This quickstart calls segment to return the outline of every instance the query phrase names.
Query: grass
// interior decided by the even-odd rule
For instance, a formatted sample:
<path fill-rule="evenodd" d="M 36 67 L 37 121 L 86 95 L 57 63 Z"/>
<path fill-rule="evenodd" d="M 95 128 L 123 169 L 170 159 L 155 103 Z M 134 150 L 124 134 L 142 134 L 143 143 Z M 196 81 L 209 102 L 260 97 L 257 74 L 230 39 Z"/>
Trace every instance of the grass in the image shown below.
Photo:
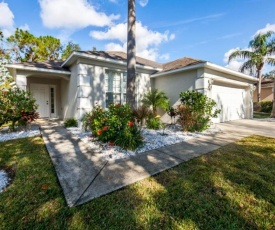
<path fill-rule="evenodd" d="M 60 187 L 57 180 L 54 170 L 42 139 L 38 137 L 14 140 L 0 143 L 0 168 L 9 168 L 16 173 L 13 182 L 4 193 L 0 193 L 0 229 L 189 229 L 275 229 L 275 139 L 258 136 L 251 136 L 236 143 L 225 146 L 211 153 L 182 164 L 176 167 L 112 193 L 94 200 L 78 207 L 71 208 L 67 207 Z"/>
<path fill-rule="evenodd" d="M 258 112 L 254 112 L 253 114 L 253 118 L 257 118 L 255 119 L 259 118 L 258 119 L 266 118 L 270 118 L 271 114 L 269 113 Z"/>

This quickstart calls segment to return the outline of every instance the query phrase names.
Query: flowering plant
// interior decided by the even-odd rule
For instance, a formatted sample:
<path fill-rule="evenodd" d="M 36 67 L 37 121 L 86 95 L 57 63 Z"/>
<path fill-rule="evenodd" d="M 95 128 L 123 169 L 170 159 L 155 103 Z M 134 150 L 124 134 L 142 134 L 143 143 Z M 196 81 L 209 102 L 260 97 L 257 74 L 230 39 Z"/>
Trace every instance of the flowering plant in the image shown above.
<path fill-rule="evenodd" d="M 130 105 L 111 104 L 108 110 L 104 110 L 104 109 L 97 105 L 95 107 L 93 111 L 89 113 L 85 114 L 84 119 L 85 117 L 85 124 L 88 125 L 93 133 L 100 141 L 109 143 L 110 146 L 116 144 L 126 149 L 134 149 L 139 146 L 142 142 L 141 134 L 138 130 L 134 122 L 133 113 L 129 106 Z"/>

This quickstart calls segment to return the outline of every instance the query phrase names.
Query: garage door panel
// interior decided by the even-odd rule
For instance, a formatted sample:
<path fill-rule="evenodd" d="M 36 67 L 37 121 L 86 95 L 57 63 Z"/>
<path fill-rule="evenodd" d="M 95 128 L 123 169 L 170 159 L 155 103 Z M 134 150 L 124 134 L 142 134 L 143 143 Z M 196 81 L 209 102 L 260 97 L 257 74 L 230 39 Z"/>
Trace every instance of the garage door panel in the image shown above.
<path fill-rule="evenodd" d="M 212 90 L 212 98 L 216 101 L 218 110 L 219 109 L 221 109 L 221 112 L 217 118 L 211 120 L 215 123 L 233 120 L 236 120 L 245 118 L 245 110 L 246 112 L 245 103 L 245 89 L 228 87 L 225 86 L 213 85 Z"/>

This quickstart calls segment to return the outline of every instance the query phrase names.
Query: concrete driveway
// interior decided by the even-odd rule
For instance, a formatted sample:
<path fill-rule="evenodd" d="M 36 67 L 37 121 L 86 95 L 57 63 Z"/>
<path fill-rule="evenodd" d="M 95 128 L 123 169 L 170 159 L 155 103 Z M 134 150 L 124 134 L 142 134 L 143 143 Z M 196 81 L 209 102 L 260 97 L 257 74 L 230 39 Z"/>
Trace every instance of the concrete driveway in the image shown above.
<path fill-rule="evenodd" d="M 87 144 L 75 138 L 68 133 L 65 128 L 56 123 L 47 122 L 41 125 L 43 138 L 55 168 L 58 178 L 63 190 L 67 203 L 70 207 L 79 205 L 128 185 L 165 170 L 184 162 L 212 151 L 247 136 L 255 134 L 275 138 L 275 122 L 259 120 L 249 120 L 247 119 L 216 124 L 223 131 L 212 135 L 205 136 L 143 153 L 136 156 L 115 161 L 109 161 L 103 160 L 97 153 L 93 153 Z"/>

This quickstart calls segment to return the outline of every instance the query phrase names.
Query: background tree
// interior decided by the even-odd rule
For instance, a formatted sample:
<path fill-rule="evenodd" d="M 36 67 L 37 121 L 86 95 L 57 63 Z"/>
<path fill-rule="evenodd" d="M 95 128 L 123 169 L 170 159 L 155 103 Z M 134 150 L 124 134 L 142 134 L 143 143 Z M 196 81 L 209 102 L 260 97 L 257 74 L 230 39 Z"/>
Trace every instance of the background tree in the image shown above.
<path fill-rule="evenodd" d="M 136 29 L 136 23 L 135 4 L 135 0 L 128 0 L 128 23 L 127 44 L 127 84 L 126 101 L 130 106 L 133 110 L 136 106 L 135 95 L 135 90 L 136 70 L 136 41 L 135 37 Z"/>
<path fill-rule="evenodd" d="M 152 106 L 153 111 L 154 115 L 157 115 L 157 107 L 160 107 L 164 109 L 167 109 L 169 104 L 169 101 L 167 97 L 164 92 L 160 91 L 157 90 L 159 89 L 152 89 L 154 90 L 150 91 L 146 94 L 145 95 L 143 99 L 142 98 L 142 103 L 147 106 Z"/>
<path fill-rule="evenodd" d="M 71 41 L 70 40 L 66 46 L 65 45 L 65 50 L 64 48 L 61 55 L 61 59 L 64 60 L 69 57 L 69 56 L 72 52 L 81 50 L 81 49 L 79 45 L 80 44 L 76 44 Z"/>
<path fill-rule="evenodd" d="M 257 98 L 259 103 L 261 100 L 261 89 L 262 71 L 264 64 L 268 64 L 275 65 L 275 58 L 271 57 L 271 56 L 275 54 L 275 40 L 273 37 L 274 32 L 270 31 L 267 32 L 261 35 L 260 33 L 255 36 L 254 39 L 249 42 L 249 49 L 241 50 L 239 49 L 233 52 L 229 57 L 229 62 L 234 59 L 239 58 L 241 58 L 247 60 L 241 65 L 240 70 L 241 72 L 250 71 L 250 73 L 253 68 L 256 68 L 257 78 L 259 79 L 257 89 Z"/>
<path fill-rule="evenodd" d="M 62 48 L 60 40 L 51 36 L 44 36 L 36 37 L 32 34 L 27 31 L 17 28 L 13 34 L 7 38 L 7 42 L 10 47 L 10 54 L 13 62 L 30 62 L 50 60 L 55 60 L 59 59 L 59 56 Z"/>

